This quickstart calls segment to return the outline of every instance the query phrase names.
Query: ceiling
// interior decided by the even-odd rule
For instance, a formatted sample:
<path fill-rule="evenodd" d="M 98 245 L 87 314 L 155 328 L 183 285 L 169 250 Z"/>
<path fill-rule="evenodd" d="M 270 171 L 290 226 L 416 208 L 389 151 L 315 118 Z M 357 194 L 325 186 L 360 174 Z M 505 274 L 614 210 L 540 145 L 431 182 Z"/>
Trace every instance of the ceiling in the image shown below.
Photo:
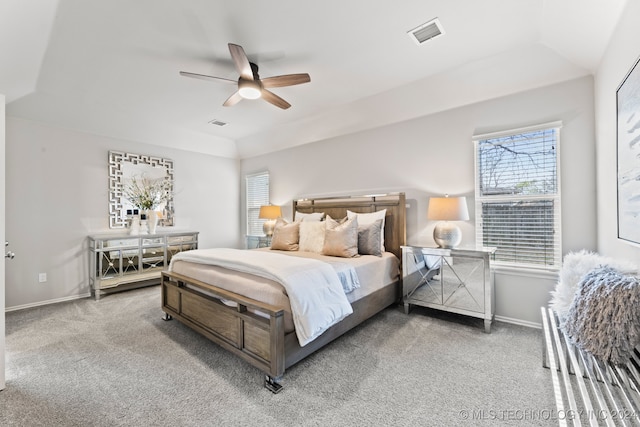
<path fill-rule="evenodd" d="M 0 92 L 6 95 L 7 114 L 101 135 L 228 157 L 247 157 L 405 120 L 470 103 L 595 73 L 627 0 L 398 0 L 331 0 L 304 2 L 297 0 L 0 0 Z M 236 90 L 233 85 L 181 77 L 181 71 L 238 79 L 226 45 L 230 42 L 243 46 L 250 60 L 259 64 L 261 77 L 305 72 L 311 75 L 311 83 L 271 90 L 291 103 L 291 108 L 283 111 L 262 100 L 244 100 L 232 108 L 221 105 Z M 446 34 L 419 46 L 407 36 L 407 32 L 437 16 Z M 207 123 L 214 119 L 229 123 L 222 127 Z"/>

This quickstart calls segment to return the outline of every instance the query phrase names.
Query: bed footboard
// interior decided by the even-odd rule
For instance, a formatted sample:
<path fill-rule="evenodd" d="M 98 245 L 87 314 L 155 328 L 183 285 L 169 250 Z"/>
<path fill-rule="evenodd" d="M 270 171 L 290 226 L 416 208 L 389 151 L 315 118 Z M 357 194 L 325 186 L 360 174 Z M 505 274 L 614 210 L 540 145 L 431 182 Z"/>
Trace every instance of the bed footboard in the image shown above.
<path fill-rule="evenodd" d="M 285 352 L 284 311 L 276 307 L 220 289 L 197 280 L 175 273 L 163 272 L 161 280 L 162 311 L 190 327 L 227 350 L 237 355 L 273 378 L 277 378 L 283 375 L 285 368 Z M 248 311 L 250 308 L 268 314 L 268 318 L 259 316 Z M 237 307 L 226 306 L 220 299 L 236 302 Z"/>
<path fill-rule="evenodd" d="M 284 310 L 216 287 L 180 274 L 163 271 L 161 280 L 162 298 L 162 309 L 166 315 L 176 319 L 232 353 L 237 355 L 262 371 L 266 374 L 265 387 L 275 393 L 279 392 L 282 387 L 279 382 L 286 369 L 358 325 L 385 308 L 397 302 L 400 286 L 398 282 L 380 289 L 373 293 L 353 303 L 354 314 L 329 328 L 319 337 L 304 347 L 300 347 L 295 332 L 284 334 Z M 265 313 L 269 317 L 263 317 L 252 313 L 249 309 Z M 237 303 L 235 308 L 223 303 L 221 299 Z"/>

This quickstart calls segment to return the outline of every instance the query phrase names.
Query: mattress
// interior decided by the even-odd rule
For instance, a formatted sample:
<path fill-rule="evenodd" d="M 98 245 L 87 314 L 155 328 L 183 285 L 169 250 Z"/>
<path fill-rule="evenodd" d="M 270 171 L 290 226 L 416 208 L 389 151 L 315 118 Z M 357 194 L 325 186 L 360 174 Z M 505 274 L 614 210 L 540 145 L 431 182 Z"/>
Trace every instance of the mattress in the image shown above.
<path fill-rule="evenodd" d="M 178 260 L 172 263 L 172 271 L 237 294 L 269 304 L 284 310 L 284 317 L 285 331 L 291 333 L 294 329 L 289 299 L 282 285 L 274 281 L 261 277 L 231 270 L 221 267 Z M 366 255 L 353 258 L 339 258 L 301 251 L 274 251 L 286 256 L 290 256 L 310 258 L 332 263 L 348 264 L 354 268 L 358 277 L 360 287 L 347 294 L 347 299 L 352 303 L 382 288 L 393 284 L 399 280 L 399 262 L 396 256 L 391 253 L 384 253 L 381 257 Z M 253 250 L 262 250 L 271 251 L 270 247 Z"/>

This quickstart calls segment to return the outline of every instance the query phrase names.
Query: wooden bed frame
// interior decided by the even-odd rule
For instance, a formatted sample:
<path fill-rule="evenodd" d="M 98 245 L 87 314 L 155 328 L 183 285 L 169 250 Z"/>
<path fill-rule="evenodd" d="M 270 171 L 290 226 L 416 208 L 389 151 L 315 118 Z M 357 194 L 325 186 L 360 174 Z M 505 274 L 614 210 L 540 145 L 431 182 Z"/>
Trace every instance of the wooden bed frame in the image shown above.
<path fill-rule="evenodd" d="M 161 279 L 162 306 L 165 321 L 174 318 L 203 335 L 217 344 L 240 357 L 265 373 L 265 386 L 275 393 L 281 390 L 280 380 L 286 369 L 345 333 L 390 305 L 400 300 L 401 294 L 400 277 L 397 282 L 353 303 L 353 313 L 304 347 L 300 347 L 295 332 L 284 333 L 284 311 L 280 308 L 254 300 L 179 274 L 164 271 Z M 385 250 L 394 253 L 401 261 L 401 247 L 406 242 L 406 214 L 404 193 L 356 197 L 324 198 L 293 200 L 293 210 L 305 213 L 324 212 L 334 218 L 344 218 L 347 210 L 360 213 L 369 213 L 387 208 L 385 220 Z M 230 307 L 220 302 L 217 298 L 237 302 L 237 307 Z M 267 314 L 268 318 L 255 315 L 247 309 L 258 310 Z"/>

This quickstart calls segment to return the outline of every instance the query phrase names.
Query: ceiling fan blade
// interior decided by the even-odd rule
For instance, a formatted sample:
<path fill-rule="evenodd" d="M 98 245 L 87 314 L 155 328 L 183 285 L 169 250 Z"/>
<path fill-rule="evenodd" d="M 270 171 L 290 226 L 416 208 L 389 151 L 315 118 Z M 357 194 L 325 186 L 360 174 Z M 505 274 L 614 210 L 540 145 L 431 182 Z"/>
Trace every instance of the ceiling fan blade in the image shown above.
<path fill-rule="evenodd" d="M 282 87 L 296 85 L 310 82 L 310 78 L 309 74 L 305 73 L 295 74 L 283 75 L 265 78 L 261 80 L 265 88 Z"/>
<path fill-rule="evenodd" d="M 227 107 L 235 105 L 243 99 L 237 91 L 229 97 L 223 104 L 223 106 Z"/>
<path fill-rule="evenodd" d="M 237 83 L 237 81 L 224 78 L 217 77 L 192 73 L 188 72 L 180 71 L 180 75 L 204 80 L 213 81 L 223 81 L 233 83 Z"/>
<path fill-rule="evenodd" d="M 282 109 L 288 109 L 292 105 L 277 95 L 263 88 L 262 93 L 262 98 L 266 101 Z"/>
<path fill-rule="evenodd" d="M 230 43 L 228 45 L 231 56 L 234 62 L 236 68 L 242 78 L 249 80 L 254 80 L 253 73 L 251 66 L 242 46 Z"/>

